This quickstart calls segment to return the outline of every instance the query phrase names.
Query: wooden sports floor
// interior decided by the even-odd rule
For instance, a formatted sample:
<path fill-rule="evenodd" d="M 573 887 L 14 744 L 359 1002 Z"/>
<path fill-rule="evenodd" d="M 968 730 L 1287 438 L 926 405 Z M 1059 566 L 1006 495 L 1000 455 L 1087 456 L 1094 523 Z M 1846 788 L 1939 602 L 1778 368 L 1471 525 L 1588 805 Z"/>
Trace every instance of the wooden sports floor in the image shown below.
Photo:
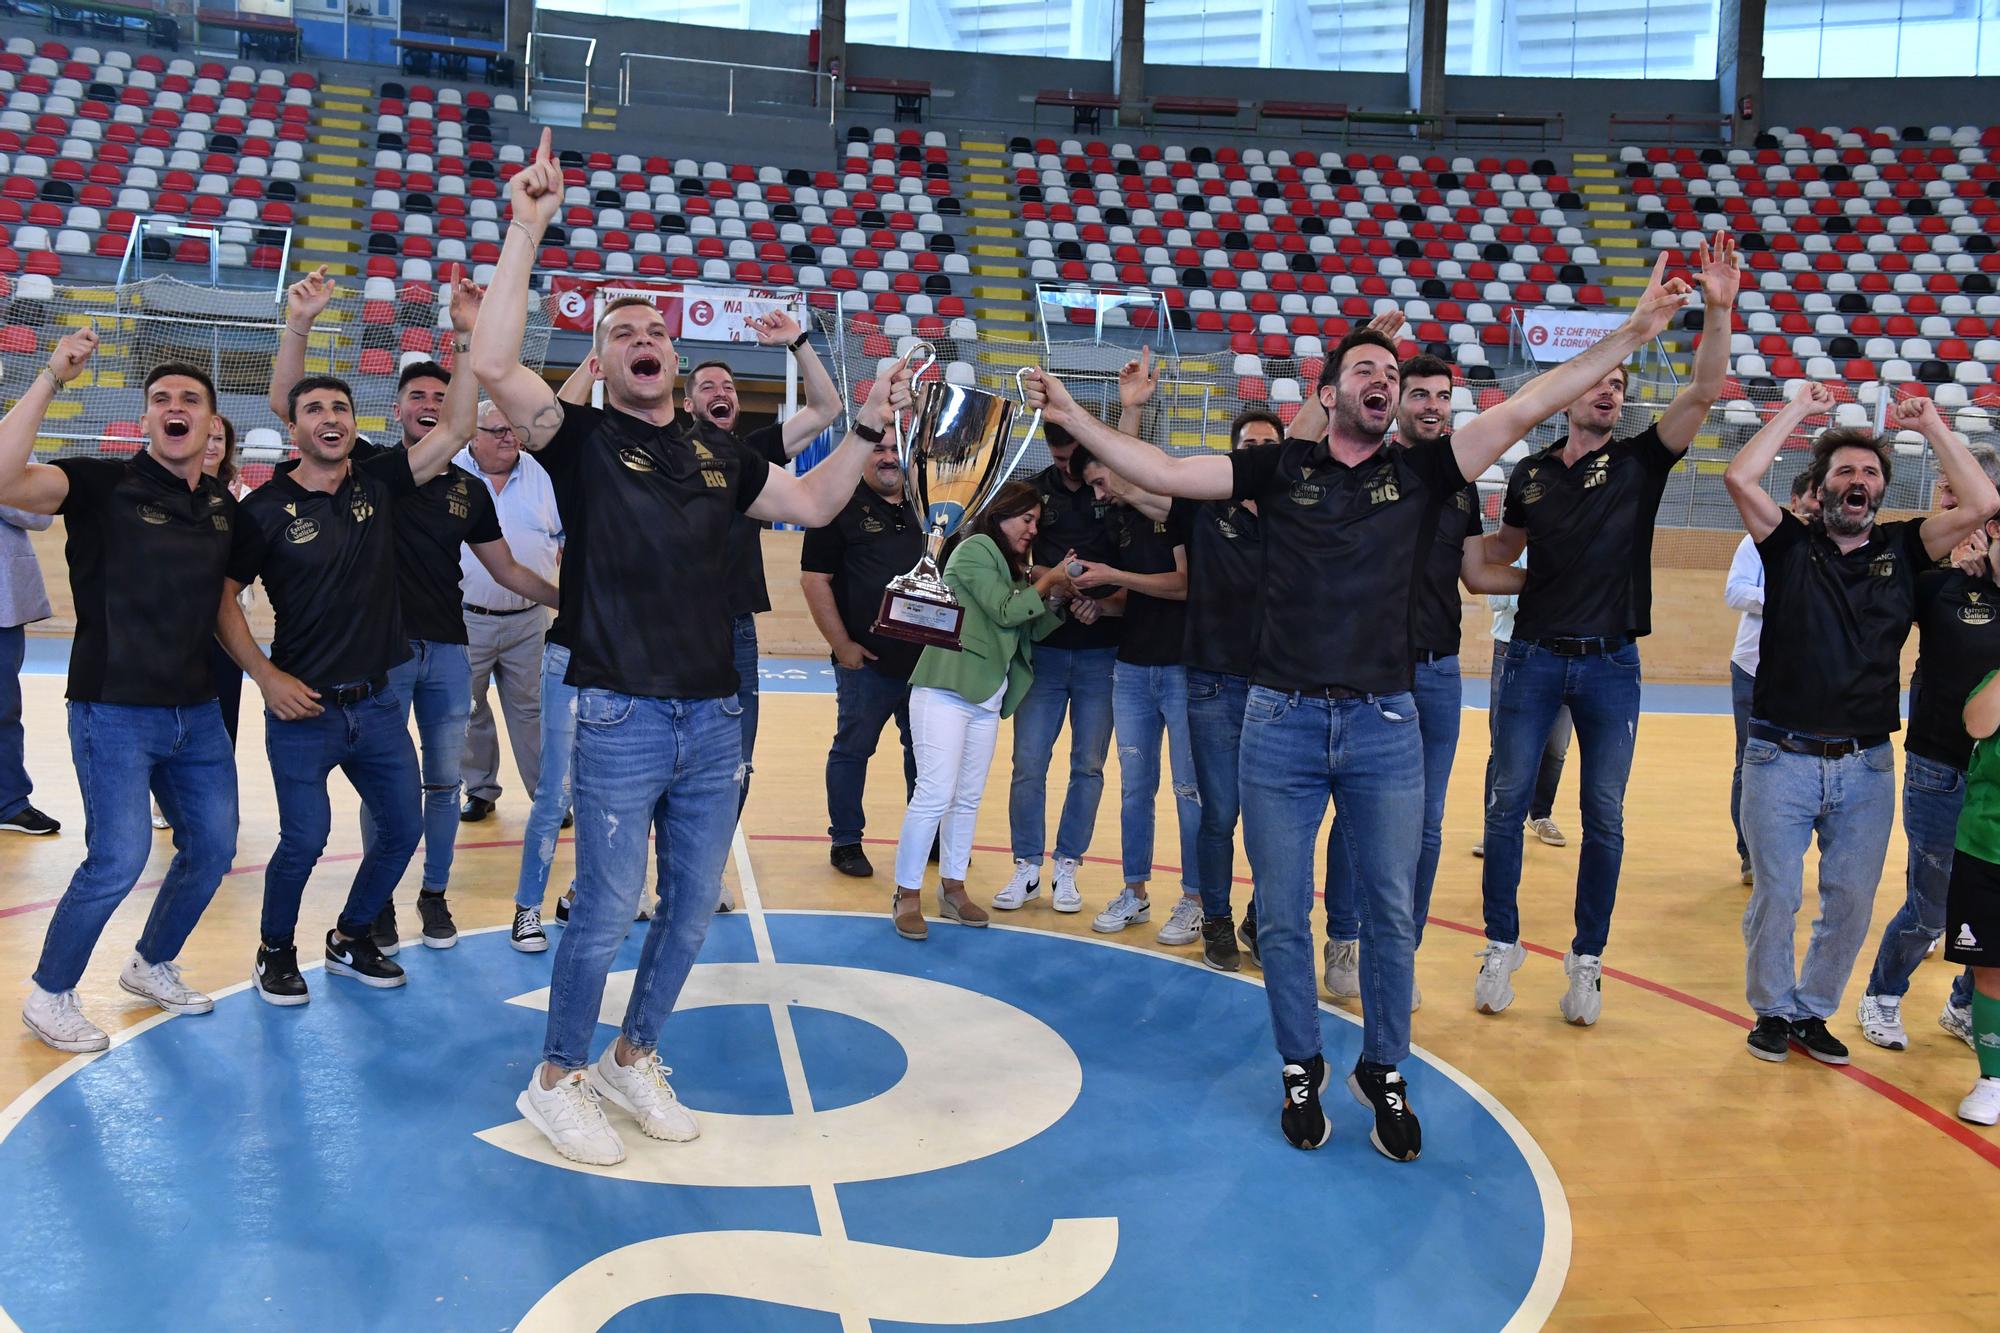
<path fill-rule="evenodd" d="M 1905 1008 L 1913 1049 L 1892 1054 L 1862 1042 L 1850 1014 L 1876 944 L 1872 935 L 1833 1030 L 1855 1049 L 1852 1068 L 1836 1072 L 1799 1056 L 1774 1067 L 1746 1055 L 1739 918 L 1744 903 L 1727 815 L 1731 729 L 1728 717 L 1651 713 L 1643 720 L 1627 809 L 1627 854 L 1598 1027 L 1573 1030 L 1557 1014 L 1576 854 L 1574 754 L 1556 817 L 1573 842 L 1561 850 L 1529 842 L 1521 911 L 1532 957 L 1517 977 L 1518 1002 L 1500 1018 L 1479 1017 L 1469 1003 L 1479 931 L 1478 861 L 1474 860 L 1485 715 L 1468 713 L 1447 815 L 1432 923 L 1416 967 L 1424 998 L 1413 1039 L 1478 1082 L 1516 1115 L 1551 1158 L 1567 1196 L 1575 1238 L 1568 1275 L 1548 1328 L 1603 1330 L 1750 1326 L 1818 1330 L 2000 1330 L 2000 1134 L 1959 1124 L 1951 1113 L 1976 1072 L 1970 1051 L 1935 1027 L 1949 972 L 1935 959 L 1920 969 Z M 843 880 L 826 864 L 822 764 L 834 717 L 831 697 L 766 693 L 745 834 L 766 905 L 886 911 L 901 792 L 892 730 L 873 765 L 868 804 L 876 880 Z M 26 677 L 28 751 L 38 804 L 66 824 L 61 837 L 0 839 L 0 971 L 16 1004 L 55 901 L 82 852 L 82 815 L 68 756 L 59 676 Z M 238 862 L 183 957 L 190 983 L 209 990 L 243 982 L 252 957 L 262 866 L 277 836 L 259 709 L 245 707 L 241 754 L 243 824 Z M 461 827 L 451 898 L 462 928 L 506 924 L 526 804 L 516 784 L 487 823 Z M 154 1015 L 117 989 L 116 976 L 151 898 L 144 889 L 114 918 L 82 987 L 85 1011 L 111 1029 Z M 1118 886 L 1115 749 L 1084 884 L 1087 911 L 1064 918 L 1037 904 L 1009 924 L 1079 933 Z M 307 897 L 301 925 L 330 921 L 359 851 L 351 791 L 335 782 L 335 836 Z M 971 885 L 982 902 L 1006 877 L 1007 736 L 1003 735 L 980 817 Z M 0 1105 L 64 1061 L 10 1025 L 0 1042 Z M 1876 932 L 1901 902 L 1904 845 L 1898 832 L 1875 909 Z M 1125 938 L 1149 948 L 1178 878 L 1163 867 L 1155 892 L 1163 911 Z M 1162 793 L 1158 859 L 1174 857 L 1173 812 Z M 171 853 L 164 834 L 144 885 L 155 884 Z M 567 882 L 571 848 L 564 842 L 552 882 Z M 1272 1122 L 1279 1102 L 1276 1060 L 1269 1060 Z M 1275 1122 L 1244 1124 L 1245 1135 L 1276 1135 Z M 416 892 L 414 865 L 398 901 Z"/>

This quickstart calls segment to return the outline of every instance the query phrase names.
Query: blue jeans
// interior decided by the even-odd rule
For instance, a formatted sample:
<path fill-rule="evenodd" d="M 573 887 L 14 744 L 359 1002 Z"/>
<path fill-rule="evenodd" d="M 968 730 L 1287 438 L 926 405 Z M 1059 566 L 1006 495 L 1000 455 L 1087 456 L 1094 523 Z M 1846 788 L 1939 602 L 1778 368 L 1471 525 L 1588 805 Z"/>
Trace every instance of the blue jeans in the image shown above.
<path fill-rule="evenodd" d="M 735 616 L 732 627 L 733 657 L 739 680 L 736 702 L 740 712 L 741 751 L 740 768 L 735 780 L 738 784 L 737 812 L 739 816 L 745 803 L 753 769 L 753 754 L 758 731 L 759 649 L 755 614 L 744 614 Z"/>
<path fill-rule="evenodd" d="M 465 645 L 412 639 L 412 656 L 388 672 L 388 692 L 397 699 L 406 728 L 413 708 L 416 717 L 421 758 L 421 817 L 425 853 L 422 888 L 440 893 L 447 888 L 454 857 L 465 734 L 471 707 L 470 667 Z M 364 852 L 372 845 L 375 834 L 369 809 L 364 805 L 360 816 Z"/>
<path fill-rule="evenodd" d="M 554 959 L 544 1059 L 561 1070 L 587 1065 L 608 971 L 634 917 L 645 883 L 649 831 L 657 834 L 661 902 L 648 929 L 623 1026 L 626 1041 L 643 1051 L 657 1047 L 659 1029 L 673 1009 L 712 920 L 737 818 L 742 739 L 741 712 L 735 699 L 664 699 L 586 687 L 578 692 L 573 770 L 577 839 L 577 883 L 569 920 Z"/>
<path fill-rule="evenodd" d="M 576 689 L 565 682 L 571 650 L 553 642 L 545 644 L 540 683 L 541 717 L 541 768 L 524 834 L 523 851 L 515 899 L 516 908 L 539 907 L 543 902 L 563 819 L 571 807 L 571 762 L 576 730 Z"/>
<path fill-rule="evenodd" d="M 84 805 L 86 854 L 52 915 L 33 980 L 43 990 L 56 993 L 74 989 L 110 916 L 128 895 L 144 869 L 153 847 L 148 794 L 155 791 L 172 826 L 175 852 L 136 947 L 148 964 L 175 960 L 234 859 L 238 824 L 238 787 L 233 751 L 215 702 L 185 707 L 147 707 L 72 701 L 68 706 L 71 747 Z"/>
<path fill-rule="evenodd" d="M 1239 753 L 1248 683 L 1245 677 L 1190 668 L 1187 672 L 1187 706 L 1189 746 L 1200 797 L 1200 814 L 1195 865 L 1206 919 L 1222 919 L 1231 916 L 1235 831 L 1240 811 Z"/>
<path fill-rule="evenodd" d="M 1903 824 L 1908 844 L 1905 902 L 1885 928 L 1867 987 L 1868 994 L 1900 997 L 1907 993 L 1910 979 L 1944 929 L 1948 885 L 1954 854 L 1956 828 L 1965 797 L 1966 775 L 1958 769 L 1906 752 L 1903 794 Z M 1971 974 L 1968 966 L 1952 981 L 1951 1002 L 1961 1008 L 1971 1003 Z"/>
<path fill-rule="evenodd" d="M 1422 839 L 1422 746 L 1414 698 L 1409 692 L 1340 701 L 1285 694 L 1254 685 L 1249 689 L 1244 715 L 1239 774 L 1245 841 L 1255 883 L 1259 946 L 1277 1048 L 1285 1062 L 1302 1062 L 1320 1053 L 1317 975 L 1310 936 L 1318 828 L 1330 795 L 1342 815 L 1342 840 L 1356 874 L 1363 1012 L 1363 1062 L 1392 1067 L 1408 1056 L 1414 949 L 1413 899 Z"/>
<path fill-rule="evenodd" d="M 1552 813 L 1574 728 L 1568 710 L 1565 706 L 1559 710 L 1543 751 L 1529 808 L 1529 820 L 1549 817 Z M 1490 803 L 1494 776 L 1494 749 L 1498 734 L 1499 705 L 1504 693 L 1505 644 L 1496 644 L 1489 674 L 1489 752 L 1484 774 L 1482 803 Z"/>
<path fill-rule="evenodd" d="M 865 827 L 863 800 L 868 763 L 874 753 L 885 725 L 894 718 L 901 738 L 906 797 L 915 792 L 916 764 L 912 743 L 909 684 L 865 665 L 858 668 L 835 667 L 837 718 L 835 734 L 826 760 L 825 775 L 830 840 L 834 846 L 860 843 Z"/>
<path fill-rule="evenodd" d="M 1837 759 L 1792 753 L 1753 735 L 1744 750 L 1744 822 L 1755 882 L 1742 924 L 1746 948 L 1746 993 L 1755 1014 L 1795 1020 L 1830 1017 L 1836 1011 L 1865 938 L 1894 820 L 1895 796 L 1893 747 L 1886 743 Z M 1802 901 L 1803 859 L 1816 833 L 1819 841 L 1819 908 L 1802 968 L 1796 964 L 1795 920 Z"/>
<path fill-rule="evenodd" d="M 1578 955 L 1601 956 L 1608 940 L 1623 852 L 1623 803 L 1633 755 L 1640 710 L 1641 672 L 1638 645 L 1629 643 L 1613 651 L 1561 656 L 1518 638 L 1507 645 L 1502 672 L 1504 684 L 1497 712 L 1492 785 L 1486 809 L 1483 878 L 1485 933 L 1488 940 L 1510 944 L 1519 940 L 1518 900 L 1524 825 L 1542 756 L 1560 708 L 1569 708 L 1581 754 L 1580 806 L 1583 826 L 1574 910 L 1575 930 L 1570 949 Z"/>
<path fill-rule="evenodd" d="M 1417 661 L 1413 683 L 1423 755 L 1423 825 L 1413 904 L 1413 948 L 1420 946 L 1440 859 L 1442 823 L 1447 791 L 1461 727 L 1462 683 L 1456 655 L 1434 661 Z M 1352 867 L 1344 852 L 1338 805 L 1327 843 L 1325 894 L 1330 939 L 1353 940 L 1359 937 L 1359 916 Z"/>
<path fill-rule="evenodd" d="M 1756 677 L 1732 662 L 1730 666 L 1731 698 L 1734 723 L 1735 753 L 1731 789 L 1730 812 L 1736 838 L 1736 847 L 1739 860 L 1745 867 L 1750 863 L 1741 817 L 1743 750 L 1748 738 L 1748 728 Z M 1939 897 L 1940 931 L 1942 927 L 1942 896 Z"/>
<path fill-rule="evenodd" d="M 1180 839 L 1181 882 L 1184 894 L 1198 892 L 1198 839 L 1201 803 L 1188 735 L 1187 674 L 1183 666 L 1147 666 L 1116 661 L 1114 668 L 1113 710 L 1121 773 L 1121 850 L 1125 883 L 1144 884 L 1152 877 L 1156 797 L 1160 779 L 1161 737 L 1164 729 L 1169 754 Z"/>
<path fill-rule="evenodd" d="M 11 818 L 29 806 L 33 783 L 25 769 L 20 674 L 25 658 L 25 627 L 0 628 L 0 819 Z"/>
<path fill-rule="evenodd" d="M 1055 742 L 1068 710 L 1071 725 L 1070 774 L 1055 844 L 1055 857 L 1080 860 L 1088 848 L 1102 792 L 1102 770 L 1113 730 L 1113 679 L 1116 649 L 1054 649 L 1039 645 L 1034 652 L 1032 685 L 1014 715 L 1010 816 L 1012 857 L 1039 865 L 1046 852 L 1046 784 Z"/>
<path fill-rule="evenodd" d="M 421 837 L 418 758 L 407 729 L 404 705 L 387 688 L 351 705 L 328 704 L 319 716 L 288 722 L 266 713 L 266 747 L 272 769 L 280 824 L 279 842 L 266 866 L 261 931 L 264 941 L 274 945 L 292 942 L 304 887 L 325 846 L 332 825 L 327 780 L 336 767 L 346 775 L 373 821 L 374 834 L 362 857 L 336 925 L 342 935 L 355 938 L 369 930 L 404 873 Z"/>

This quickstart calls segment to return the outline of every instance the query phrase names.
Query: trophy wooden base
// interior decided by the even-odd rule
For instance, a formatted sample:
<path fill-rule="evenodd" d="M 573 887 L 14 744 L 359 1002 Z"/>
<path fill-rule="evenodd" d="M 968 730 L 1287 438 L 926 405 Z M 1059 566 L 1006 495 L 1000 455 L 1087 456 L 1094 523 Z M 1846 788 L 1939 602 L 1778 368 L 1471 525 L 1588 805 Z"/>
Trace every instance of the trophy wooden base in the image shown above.
<path fill-rule="evenodd" d="M 871 631 L 885 637 L 956 651 L 961 649 L 960 632 L 964 611 L 957 603 L 910 591 L 899 590 L 892 586 L 886 592 Z"/>

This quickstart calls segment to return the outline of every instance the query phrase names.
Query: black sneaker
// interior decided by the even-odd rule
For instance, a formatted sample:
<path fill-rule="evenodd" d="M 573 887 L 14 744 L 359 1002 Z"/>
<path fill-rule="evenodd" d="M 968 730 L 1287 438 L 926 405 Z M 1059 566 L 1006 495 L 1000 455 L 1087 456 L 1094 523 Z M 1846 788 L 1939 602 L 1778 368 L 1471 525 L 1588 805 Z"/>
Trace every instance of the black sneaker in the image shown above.
<path fill-rule="evenodd" d="M 400 966 L 384 956 L 369 937 L 340 941 L 332 930 L 327 933 L 325 949 L 325 969 L 328 973 L 347 976 L 374 988 L 391 988 L 405 985 L 407 977 Z"/>
<path fill-rule="evenodd" d="M 830 851 L 830 862 L 835 869 L 844 875 L 859 878 L 873 877 L 873 867 L 859 843 L 833 845 Z"/>
<path fill-rule="evenodd" d="M 1746 1041 L 1750 1053 L 1757 1058 L 1771 1062 L 1783 1062 L 1789 1057 L 1792 1026 L 1786 1019 L 1771 1014 L 1758 1018 Z"/>
<path fill-rule="evenodd" d="M 1281 1113 L 1281 1130 L 1294 1147 L 1306 1150 L 1318 1149 L 1327 1142 L 1331 1134 L 1331 1127 L 1323 1112 L 1320 1097 L 1328 1082 L 1328 1072 L 1323 1056 L 1316 1055 L 1305 1065 L 1286 1063 L 1282 1072 L 1286 1101 Z"/>
<path fill-rule="evenodd" d="M 458 942 L 458 934 L 443 891 L 422 890 L 419 895 L 418 907 L 422 925 L 422 942 L 426 947 L 440 950 L 452 948 Z"/>
<path fill-rule="evenodd" d="M 390 901 L 385 904 L 372 925 L 370 934 L 373 945 L 383 956 L 392 958 L 398 954 L 400 946 L 394 903 Z"/>
<path fill-rule="evenodd" d="M 460 812 L 460 821 L 464 823 L 472 823 L 484 821 L 493 813 L 496 805 L 493 801 L 477 796 L 468 796 L 462 805 Z"/>
<path fill-rule="evenodd" d="M 539 907 L 517 908 L 514 917 L 510 935 L 510 943 L 515 950 L 526 953 L 537 953 L 547 951 L 548 941 L 542 926 Z"/>
<path fill-rule="evenodd" d="M 572 828 L 574 823 L 574 816 L 573 811 L 565 811 L 559 827 L 565 830 Z"/>
<path fill-rule="evenodd" d="M 571 906 L 573 899 L 573 885 L 571 890 L 567 891 L 558 898 L 553 917 L 554 924 L 566 927 L 569 920 Z"/>
<path fill-rule="evenodd" d="M 278 946 L 260 944 L 253 972 L 253 984 L 260 997 L 268 1003 L 279 1006 L 294 1006 L 306 1004 L 310 998 L 307 986 L 298 966 L 296 946 L 289 944 Z"/>
<path fill-rule="evenodd" d="M 1378 1070 L 1358 1065 L 1348 1078 L 1348 1088 L 1357 1101 L 1374 1112 L 1375 1124 L 1369 1140 L 1380 1153 L 1394 1161 L 1415 1161 L 1421 1154 L 1421 1132 L 1418 1120 L 1409 1104 L 1407 1083 L 1395 1069 Z"/>
<path fill-rule="evenodd" d="M 1257 924 L 1254 911 L 1247 914 L 1243 922 L 1237 929 L 1237 935 L 1250 959 L 1261 968 L 1261 959 L 1257 942 Z"/>
<path fill-rule="evenodd" d="M 61 823 L 29 804 L 11 818 L 0 820 L 0 831 L 14 832 L 34 836 L 44 836 L 58 833 L 61 828 Z"/>
<path fill-rule="evenodd" d="M 1217 918 L 1205 918 L 1201 928 L 1204 963 L 1213 969 L 1226 972 L 1240 971 L 1241 958 L 1235 937 L 1234 923 L 1229 916 Z"/>
<path fill-rule="evenodd" d="M 1805 1048 L 1808 1055 L 1819 1062 L 1831 1065 L 1845 1065 L 1851 1062 L 1848 1048 L 1830 1033 L 1822 1019 L 1814 1017 L 1790 1023 L 1790 1037 Z"/>

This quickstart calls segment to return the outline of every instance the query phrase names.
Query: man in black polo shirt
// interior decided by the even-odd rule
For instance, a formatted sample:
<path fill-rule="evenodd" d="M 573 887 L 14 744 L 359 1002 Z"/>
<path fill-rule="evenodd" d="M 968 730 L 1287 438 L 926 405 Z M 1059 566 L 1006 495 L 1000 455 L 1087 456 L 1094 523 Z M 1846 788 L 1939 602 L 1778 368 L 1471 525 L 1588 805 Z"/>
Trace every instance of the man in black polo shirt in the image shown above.
<path fill-rule="evenodd" d="M 1503 688 L 1495 717 L 1491 789 L 1485 812 L 1483 891 L 1486 940 L 1473 994 L 1477 1012 L 1498 1015 L 1514 1000 L 1511 976 L 1523 963 L 1518 906 L 1524 829 L 1544 750 L 1559 710 L 1569 707 L 1582 760 L 1579 794 L 1583 828 L 1575 897 L 1575 931 L 1563 963 L 1569 984 L 1558 1005 L 1566 1022 L 1593 1025 L 1601 1014 L 1601 957 L 1608 939 L 1623 852 L 1623 805 L 1641 707 L 1638 639 L 1651 632 L 1651 539 L 1668 475 L 1685 454 L 1723 387 L 1727 367 L 1729 321 L 1740 280 L 1733 241 L 1726 233 L 1695 255 L 1707 331 L 1694 357 L 1690 379 L 1659 418 L 1635 437 L 1614 436 L 1624 412 L 1627 376 L 1623 364 L 1610 366 L 1566 407 L 1568 434 L 1513 466 L 1499 532 L 1486 539 L 1488 564 L 1510 566 L 1525 548 L 1529 562 L 1514 629 L 1501 669 Z"/>
<path fill-rule="evenodd" d="M 1329 1074 L 1320 1043 L 1310 923 L 1318 829 L 1330 794 L 1338 807 L 1364 910 L 1361 961 L 1365 1036 L 1348 1089 L 1375 1112 L 1371 1143 L 1391 1160 L 1415 1160 L 1422 1140 L 1397 1063 L 1408 1054 L 1415 876 L 1422 836 L 1422 753 L 1411 686 L 1413 653 L 1409 630 L 1416 572 L 1445 504 L 1541 418 L 1663 328 L 1686 294 L 1685 283 L 1661 281 L 1662 260 L 1631 318 L 1598 346 L 1539 378 L 1450 438 L 1406 448 L 1384 448 L 1399 386 L 1395 344 L 1372 329 L 1350 334 L 1327 359 L 1317 393 L 1331 420 L 1324 440 L 1297 439 L 1218 455 L 1175 457 L 1095 423 L 1044 371 L 1028 375 L 1028 403 L 1071 432 L 1124 478 L 1155 494 L 1257 501 L 1266 547 L 1261 623 L 1245 710 L 1239 766 L 1244 828 L 1259 914 L 1258 940 L 1286 1092 L 1280 1127 L 1295 1147 L 1318 1148 L 1332 1132 L 1319 1099 Z"/>
<path fill-rule="evenodd" d="M 1038 895 L 1046 846 L 1046 792 L 1048 771 L 1066 712 L 1070 723 L 1069 776 L 1054 848 L 1055 865 L 1051 904 L 1057 912 L 1079 912 L 1083 900 L 1076 876 L 1093 832 L 1103 785 L 1102 770 L 1113 732 L 1113 675 L 1122 626 L 1119 616 L 1098 616 L 1088 623 L 1072 615 L 1036 646 L 1033 683 L 1014 715 L 1009 813 L 1014 871 L 991 905 L 1000 910 L 1015 910 Z M 1054 564 L 1071 552 L 1083 560 L 1112 561 L 1118 536 L 1110 502 L 1101 500 L 1068 467 L 1076 439 L 1061 424 L 1045 423 L 1044 435 L 1053 463 L 1025 480 L 1040 492 L 1043 507 L 1032 556 L 1039 567 Z"/>
<path fill-rule="evenodd" d="M 455 852 L 465 733 L 471 709 L 471 680 L 461 593 L 460 545 L 470 548 L 502 587 L 547 605 L 554 605 L 554 587 L 515 561 L 501 531 L 489 493 L 479 479 L 454 463 L 398 504 L 395 525 L 399 592 L 409 656 L 390 671 L 388 688 L 402 706 L 405 724 L 414 712 L 420 748 L 425 859 L 418 903 L 424 945 L 438 950 L 454 946 L 458 935 L 445 897 Z M 303 373 L 307 332 L 336 291 L 322 268 L 290 288 L 270 399 L 285 421 L 290 390 Z M 411 448 L 435 429 L 446 407 L 452 374 L 433 360 L 408 363 L 399 374 L 395 411 L 403 449 Z M 477 290 L 461 270 L 453 275 L 450 316 L 456 343 L 466 343 L 477 311 Z M 390 957 L 399 947 L 393 900 L 386 902 L 372 932 L 376 945 Z M 357 440 L 352 460 L 362 463 L 379 451 L 376 445 Z M 373 844 L 372 816 L 364 804 L 361 822 L 364 849 Z"/>
<path fill-rule="evenodd" d="M 1833 393 L 1813 384 L 1783 407 L 1731 462 L 1724 477 L 1765 567 L 1765 595 L 1760 660 L 1743 758 L 1742 818 L 1755 884 L 1743 919 L 1748 999 L 1758 1019 L 1747 1040 L 1752 1056 L 1782 1062 L 1793 1040 L 1822 1063 L 1847 1064 L 1848 1049 L 1827 1030 L 1865 938 L 1894 818 L 1894 759 L 1889 737 L 1900 726 L 1899 659 L 1917 609 L 1916 580 L 2000 509 L 2000 495 L 1926 397 L 1904 400 L 1890 413 L 1893 428 L 1918 430 L 1930 445 L 1959 503 L 1920 521 L 1877 523 L 1875 518 L 1890 480 L 1891 444 L 1863 430 L 1829 429 L 1814 443 L 1812 469 L 1821 516 L 1808 528 L 1762 489 L 1765 474 L 1803 419 L 1833 410 Z M 1796 961 L 1794 922 L 1802 900 L 1803 861 L 1816 835 L 1819 843 L 1819 911 L 1802 967 Z"/>
<path fill-rule="evenodd" d="M 1912 975 L 1938 941 L 1945 927 L 1947 895 L 1973 742 L 1965 727 L 1964 703 L 1990 671 L 2000 670 L 2000 581 L 1994 557 L 2000 556 L 2000 522 L 1990 518 L 1945 560 L 1918 574 L 1916 587 L 1919 652 L 1910 687 L 1909 727 L 1906 731 L 1902 821 L 1908 847 L 1905 902 L 1884 929 L 1864 995 L 1857 1005 L 1857 1022 L 1866 1040 L 1885 1049 L 1902 1050 L 1909 1044 L 1900 1011 Z M 1968 966 L 1955 977 L 1939 1021 L 1945 1030 L 1971 1044 L 1972 977 Z M 2000 455 L 1989 445 L 1973 445 L 1968 451 L 1989 481 L 2000 483 Z M 1954 509 L 1959 501 L 1942 476 L 1937 487 L 1939 508 Z"/>
<path fill-rule="evenodd" d="M 682 406 L 687 415 L 709 421 L 737 436 L 745 450 L 781 469 L 840 417 L 840 394 L 797 320 L 780 309 L 746 320 L 762 346 L 788 348 L 798 367 L 805 403 L 787 420 L 745 433 L 739 432 L 740 408 L 733 372 L 726 361 L 703 362 L 691 369 Z M 759 673 L 756 615 L 771 610 L 760 544 L 763 526 L 739 514 L 732 521 L 728 537 L 729 576 L 733 655 L 739 679 L 738 702 L 742 710 L 743 753 L 738 802 L 739 815 L 747 796 L 757 734 Z"/>
<path fill-rule="evenodd" d="M 311 998 L 298 966 L 294 935 L 303 890 L 331 830 L 327 778 L 338 766 L 352 784 L 376 823 L 339 918 L 325 940 L 325 970 L 379 988 L 402 986 L 406 975 L 371 939 L 373 924 L 407 866 L 421 832 L 416 756 L 387 674 L 409 656 L 397 579 L 395 522 L 398 503 L 440 473 L 473 430 L 476 389 L 468 377 L 452 389 L 439 422 L 414 449 L 381 451 L 359 464 L 349 458 L 357 437 L 351 389 L 333 376 L 310 376 L 292 385 L 288 415 L 298 458 L 242 502 L 236 523 L 217 631 L 224 647 L 261 689 L 267 707 L 266 741 L 279 808 L 280 839 L 267 864 L 258 954 L 252 980 L 261 998 L 277 1006 L 303 1005 Z M 255 642 L 236 597 L 260 577 L 273 606 L 276 632 L 268 659 Z"/>
<path fill-rule="evenodd" d="M 104 1051 L 109 1038 L 79 1010 L 75 987 L 109 918 L 132 890 L 151 852 L 149 787 L 172 823 L 176 850 L 137 944 L 120 975 L 120 988 L 175 1014 L 207 1013 L 213 1002 L 183 983 L 175 960 L 234 857 L 237 826 L 237 774 L 207 661 L 236 506 L 224 487 L 201 471 L 216 400 L 209 377 L 195 367 L 166 363 L 149 372 L 143 387 L 145 450 L 127 460 L 67 457 L 49 465 L 31 462 L 37 434 L 54 396 L 81 373 L 98 343 L 88 326 L 60 339 L 45 366 L 0 423 L 0 503 L 33 513 L 64 515 L 76 622 L 67 693 L 72 754 L 86 809 L 85 854 L 51 917 L 23 1012 L 24 1024 L 44 1043 L 63 1051 Z"/>
<path fill-rule="evenodd" d="M 879 377 L 845 441 L 803 478 L 755 458 L 710 420 L 674 421 L 675 352 L 660 312 L 640 297 L 611 302 L 598 321 L 593 349 L 606 407 L 564 405 L 538 373 L 519 364 L 534 256 L 564 191 L 546 129 L 534 160 L 509 183 L 512 220 L 474 341 L 473 368 L 502 413 L 522 427 L 554 485 L 567 532 L 561 611 L 569 642 L 568 682 L 578 687 L 573 789 L 577 838 L 576 900 L 555 959 L 543 1060 L 515 1104 L 561 1155 L 582 1163 L 613 1164 L 625 1153 L 598 1100 L 604 1095 L 651 1137 L 682 1141 L 698 1136 L 699 1124 L 674 1095 L 656 1045 L 709 927 L 736 819 L 742 743 L 727 586 L 726 534 L 732 513 L 815 528 L 835 520 L 853 495 L 871 445 L 882 440 L 891 409 L 908 401 L 906 365 Z M 590 1061 L 606 980 L 644 887 L 649 832 L 659 833 L 661 899 L 646 938 L 621 1035 Z"/>
<path fill-rule="evenodd" d="M 905 481 L 893 438 L 874 444 L 861 485 L 835 522 L 806 533 L 801 558 L 801 588 L 814 622 L 828 642 L 835 668 L 837 723 L 825 766 L 831 865 L 846 876 L 872 877 L 873 869 L 861 846 L 865 820 L 863 798 L 868 764 L 885 724 L 893 717 L 901 735 L 906 795 L 914 789 L 916 771 L 909 717 L 909 677 L 922 650 L 919 645 L 875 634 L 872 629 L 888 581 L 909 571 L 922 555 L 926 539 L 905 494 Z"/>

